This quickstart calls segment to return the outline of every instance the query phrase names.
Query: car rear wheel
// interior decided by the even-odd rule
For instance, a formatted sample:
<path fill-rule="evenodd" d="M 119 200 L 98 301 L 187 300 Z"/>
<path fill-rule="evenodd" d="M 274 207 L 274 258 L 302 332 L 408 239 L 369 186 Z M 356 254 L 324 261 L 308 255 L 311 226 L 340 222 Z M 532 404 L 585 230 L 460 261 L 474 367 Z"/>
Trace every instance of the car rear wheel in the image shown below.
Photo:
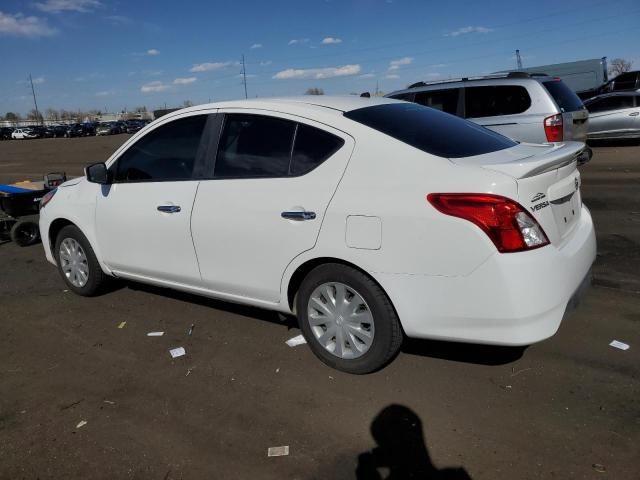
<path fill-rule="evenodd" d="M 108 282 L 109 278 L 102 270 L 91 246 L 82 232 L 75 225 L 69 225 L 61 229 L 56 240 L 54 252 L 60 274 L 69 288 L 76 293 L 83 296 L 94 296 L 100 293 Z"/>
<path fill-rule="evenodd" d="M 401 345 L 403 337 L 398 317 L 387 295 L 372 279 L 356 269 L 340 264 L 326 264 L 315 268 L 305 278 L 296 297 L 296 308 L 300 327 L 311 349 L 318 358 L 333 368 L 353 374 L 366 374 L 382 368 L 396 355 Z"/>

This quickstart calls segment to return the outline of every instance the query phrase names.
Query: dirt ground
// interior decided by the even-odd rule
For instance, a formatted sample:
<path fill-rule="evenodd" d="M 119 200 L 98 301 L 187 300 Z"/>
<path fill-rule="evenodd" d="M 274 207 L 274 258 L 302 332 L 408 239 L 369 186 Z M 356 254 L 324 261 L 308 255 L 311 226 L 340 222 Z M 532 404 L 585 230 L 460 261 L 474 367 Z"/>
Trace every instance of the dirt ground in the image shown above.
<path fill-rule="evenodd" d="M 0 479 L 215 479 L 219 478 L 376 479 L 391 472 L 395 478 L 408 478 L 412 468 L 432 473 L 414 478 L 438 478 L 446 472 L 453 479 L 639 479 L 640 472 L 640 147 L 632 145 L 598 145 L 592 162 L 583 168 L 583 196 L 594 217 L 598 233 L 598 257 L 594 270 L 594 286 L 553 338 L 522 350 L 425 341 L 408 341 L 399 357 L 384 370 L 368 376 L 352 376 L 331 370 L 315 359 L 307 347 L 288 348 L 283 342 L 298 333 L 294 323 L 273 313 L 134 284 L 124 284 L 99 298 L 87 299 L 68 293 L 55 268 L 45 261 L 41 246 L 20 248 L 10 243 L 0 244 Z M 80 175 L 84 165 L 106 159 L 127 137 L 123 136 L 0 142 L 0 183 L 40 176 L 50 170 Z M 267 457 L 267 447 L 289 445 L 289 456 Z M 172 361 L 168 349 L 184 345 L 188 355 Z M 632 345 L 624 352 L 608 345 L 614 338 Z M 164 337 L 146 337 L 147 331 L 165 330 Z"/>

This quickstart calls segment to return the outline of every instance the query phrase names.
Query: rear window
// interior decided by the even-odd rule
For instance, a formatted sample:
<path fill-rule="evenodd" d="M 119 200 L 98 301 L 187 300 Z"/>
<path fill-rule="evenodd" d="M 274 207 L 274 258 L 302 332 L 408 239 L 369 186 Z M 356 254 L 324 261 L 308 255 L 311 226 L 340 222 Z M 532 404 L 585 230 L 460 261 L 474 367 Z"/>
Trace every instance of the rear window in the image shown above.
<path fill-rule="evenodd" d="M 547 90 L 551 95 L 563 113 L 564 112 L 569 112 L 584 109 L 584 106 L 580 98 L 561 80 L 552 80 L 543 82 L 542 83 Z"/>
<path fill-rule="evenodd" d="M 455 116 L 430 108 L 414 104 L 388 104 L 362 108 L 343 113 L 345 117 L 370 127 L 425 152 L 445 158 L 458 158 L 485 154 L 513 147 L 517 144 L 509 139 L 490 130 Z"/>

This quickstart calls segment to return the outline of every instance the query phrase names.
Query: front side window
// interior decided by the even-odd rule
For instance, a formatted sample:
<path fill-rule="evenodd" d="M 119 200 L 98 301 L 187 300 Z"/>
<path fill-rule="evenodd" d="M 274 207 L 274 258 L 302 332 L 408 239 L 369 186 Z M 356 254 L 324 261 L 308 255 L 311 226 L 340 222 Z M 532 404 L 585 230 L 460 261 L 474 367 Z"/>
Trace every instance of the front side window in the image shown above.
<path fill-rule="evenodd" d="M 607 97 L 591 102 L 587 105 L 587 109 L 592 113 L 630 108 L 634 108 L 634 97 L 629 95 L 618 95 Z"/>
<path fill-rule="evenodd" d="M 531 105 L 531 99 L 525 87 L 514 85 L 499 85 L 495 86 L 487 86 L 465 87 L 465 118 L 475 118 L 508 115 L 519 114 L 525 112 Z"/>
<path fill-rule="evenodd" d="M 114 182 L 137 182 L 191 180 L 202 133 L 207 119 L 207 115 L 198 115 L 173 121 L 155 129 L 139 140 L 131 147 L 117 160 L 116 164 Z"/>
<path fill-rule="evenodd" d="M 227 114 L 219 144 L 214 170 L 214 177 L 223 178 L 278 177 L 288 175 L 296 123 L 279 118 L 247 114 Z"/>
<path fill-rule="evenodd" d="M 415 96 L 415 103 L 433 108 L 452 114 L 457 114 L 458 105 L 459 89 L 453 89 L 440 90 L 417 92 Z"/>

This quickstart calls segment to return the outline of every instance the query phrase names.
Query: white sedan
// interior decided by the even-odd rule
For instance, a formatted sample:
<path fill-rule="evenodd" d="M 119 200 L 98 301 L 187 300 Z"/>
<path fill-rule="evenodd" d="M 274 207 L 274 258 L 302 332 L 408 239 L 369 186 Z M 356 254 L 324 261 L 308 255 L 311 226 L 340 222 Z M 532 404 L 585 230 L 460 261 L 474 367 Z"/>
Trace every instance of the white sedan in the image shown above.
<path fill-rule="evenodd" d="M 404 336 L 504 345 L 527 345 L 554 335 L 574 295 L 588 278 L 596 250 L 593 222 L 581 198 L 578 164 L 587 153 L 582 143 L 519 144 L 480 126 L 430 108 L 394 100 L 351 97 L 306 97 L 222 102 L 183 109 L 160 118 L 129 139 L 106 162 L 87 166 L 85 177 L 69 181 L 43 198 L 40 225 L 47 260 L 56 265 L 69 289 L 83 296 L 96 295 L 111 277 L 129 279 L 296 315 L 311 350 L 328 365 L 352 373 L 366 373 L 381 368 L 397 354 Z"/>
<path fill-rule="evenodd" d="M 11 138 L 14 139 L 31 139 L 36 138 L 39 136 L 33 132 L 34 131 L 30 129 L 16 128 L 11 134 Z"/>

